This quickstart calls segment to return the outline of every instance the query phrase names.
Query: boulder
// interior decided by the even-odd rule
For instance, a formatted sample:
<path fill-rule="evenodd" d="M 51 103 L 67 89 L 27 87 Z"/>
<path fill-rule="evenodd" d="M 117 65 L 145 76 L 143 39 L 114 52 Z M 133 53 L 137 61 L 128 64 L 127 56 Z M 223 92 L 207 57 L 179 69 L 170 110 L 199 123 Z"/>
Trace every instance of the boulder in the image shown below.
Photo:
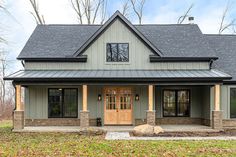
<path fill-rule="evenodd" d="M 154 134 L 156 135 L 160 133 L 163 133 L 165 131 L 161 128 L 163 127 L 158 126 L 154 126 Z"/>
<path fill-rule="evenodd" d="M 142 125 L 136 126 L 133 130 L 133 134 L 136 136 L 153 136 L 158 134 L 162 132 L 164 132 L 162 128 L 159 126 L 154 126 L 147 124 Z"/>
<path fill-rule="evenodd" d="M 81 135 L 91 136 L 102 135 L 106 133 L 105 130 L 99 128 L 91 127 L 84 127 L 86 128 L 81 128 L 79 132 L 80 136 Z"/>

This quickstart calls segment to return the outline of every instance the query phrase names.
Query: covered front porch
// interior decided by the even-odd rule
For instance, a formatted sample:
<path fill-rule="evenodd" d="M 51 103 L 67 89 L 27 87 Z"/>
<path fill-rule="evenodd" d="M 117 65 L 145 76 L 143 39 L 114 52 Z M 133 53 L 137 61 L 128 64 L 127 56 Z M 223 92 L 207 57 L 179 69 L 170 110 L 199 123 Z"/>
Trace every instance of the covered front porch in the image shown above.
<path fill-rule="evenodd" d="M 20 71 L 5 78 L 7 80 L 12 80 L 16 88 L 16 108 L 14 112 L 14 130 L 22 129 L 26 126 L 77 126 L 84 127 L 100 125 L 104 126 L 111 125 L 128 125 L 133 126 L 143 124 L 157 125 L 172 124 L 187 125 L 192 124 L 212 126 L 213 129 L 222 129 L 222 112 L 220 109 L 220 88 L 222 80 L 231 78 L 230 76 L 217 70 L 207 69 L 205 70 L 41 70 L 43 71 L 31 70 Z"/>
<path fill-rule="evenodd" d="M 193 128 L 190 126 L 201 126 L 205 129 L 205 126 L 210 126 L 215 129 L 222 129 L 222 119 L 213 115 L 216 113 L 221 113 L 218 100 L 220 95 L 220 84 L 212 85 L 190 85 L 182 84 L 168 85 L 164 84 L 154 85 L 125 85 L 121 84 L 111 85 L 104 85 L 30 85 L 26 86 L 16 85 L 16 109 L 14 112 L 14 130 L 36 127 L 36 129 L 47 127 L 58 128 L 56 127 L 66 126 L 73 128 L 77 126 L 81 127 L 96 126 L 98 125 L 98 119 L 100 119 L 101 125 L 106 127 L 119 125 L 118 126 L 132 127 L 138 125 L 145 124 L 167 126 L 174 127 L 185 126 L 185 128 Z M 72 92 L 75 88 L 76 97 L 70 96 L 70 102 L 76 104 L 71 106 L 72 110 L 63 108 L 60 114 L 53 114 L 53 104 L 56 104 L 50 100 L 57 100 L 66 96 L 60 95 L 55 97 L 50 94 Z M 22 91 L 24 91 L 24 100 L 21 95 Z M 74 97 L 77 101 L 71 101 Z M 118 92 L 120 90 L 123 92 Z"/>

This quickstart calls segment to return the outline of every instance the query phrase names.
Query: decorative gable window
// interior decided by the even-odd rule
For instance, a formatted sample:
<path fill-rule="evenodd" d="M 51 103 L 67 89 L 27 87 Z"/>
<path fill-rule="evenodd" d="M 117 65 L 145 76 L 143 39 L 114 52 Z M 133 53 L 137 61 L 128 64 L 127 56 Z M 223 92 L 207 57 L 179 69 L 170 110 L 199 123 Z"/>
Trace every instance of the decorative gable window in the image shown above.
<path fill-rule="evenodd" d="M 127 43 L 107 43 L 107 44 L 106 61 L 109 62 L 129 62 L 129 44 Z"/>

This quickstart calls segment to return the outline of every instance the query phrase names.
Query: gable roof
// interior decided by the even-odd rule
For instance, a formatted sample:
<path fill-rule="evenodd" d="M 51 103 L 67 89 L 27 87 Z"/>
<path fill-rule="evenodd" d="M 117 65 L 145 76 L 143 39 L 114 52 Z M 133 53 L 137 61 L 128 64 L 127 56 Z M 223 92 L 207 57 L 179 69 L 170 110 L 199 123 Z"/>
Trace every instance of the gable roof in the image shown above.
<path fill-rule="evenodd" d="M 216 54 L 219 58 L 218 60 L 214 62 L 213 67 L 221 70 L 231 75 L 232 77 L 232 81 L 236 82 L 236 35 L 211 35 L 207 34 L 209 35 L 205 35 L 208 41 L 212 48 L 213 49 L 215 50 Z"/>
<path fill-rule="evenodd" d="M 105 30 L 104 25 L 79 25 L 38 25 L 34 31 L 18 57 L 18 59 L 64 59 L 79 58 L 75 56 L 81 52 L 85 48 L 88 43 L 91 43 L 92 37 L 95 38 L 101 30 Z M 217 57 L 214 50 L 210 46 L 207 41 L 206 37 L 202 34 L 198 26 L 194 24 L 179 24 L 159 25 L 155 24 L 147 25 L 133 25 L 118 12 L 106 23 L 111 25 L 111 20 L 116 18 L 126 20 L 126 24 L 129 24 L 130 29 L 131 29 L 137 33 L 151 46 L 158 52 L 161 57 L 181 57 L 185 58 L 190 57 L 207 57 L 211 58 L 213 57 Z"/>
<path fill-rule="evenodd" d="M 147 46 L 157 55 L 160 56 L 162 56 L 162 54 L 159 49 L 146 38 L 143 34 L 139 32 L 137 28 L 133 25 L 118 11 L 117 11 L 104 23 L 105 24 L 101 26 L 87 41 L 78 49 L 73 56 L 75 56 L 75 57 L 82 54 L 101 34 L 117 19 L 119 20 L 127 27 Z"/>

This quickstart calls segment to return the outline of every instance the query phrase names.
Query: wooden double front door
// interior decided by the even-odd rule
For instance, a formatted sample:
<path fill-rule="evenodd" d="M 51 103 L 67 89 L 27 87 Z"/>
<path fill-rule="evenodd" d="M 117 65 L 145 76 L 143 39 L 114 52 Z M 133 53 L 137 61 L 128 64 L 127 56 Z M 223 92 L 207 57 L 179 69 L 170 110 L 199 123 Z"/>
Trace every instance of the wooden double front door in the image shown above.
<path fill-rule="evenodd" d="M 132 123 L 132 113 L 133 103 L 132 90 L 129 88 L 105 88 L 104 93 L 104 124 L 107 125 L 131 125 Z"/>

